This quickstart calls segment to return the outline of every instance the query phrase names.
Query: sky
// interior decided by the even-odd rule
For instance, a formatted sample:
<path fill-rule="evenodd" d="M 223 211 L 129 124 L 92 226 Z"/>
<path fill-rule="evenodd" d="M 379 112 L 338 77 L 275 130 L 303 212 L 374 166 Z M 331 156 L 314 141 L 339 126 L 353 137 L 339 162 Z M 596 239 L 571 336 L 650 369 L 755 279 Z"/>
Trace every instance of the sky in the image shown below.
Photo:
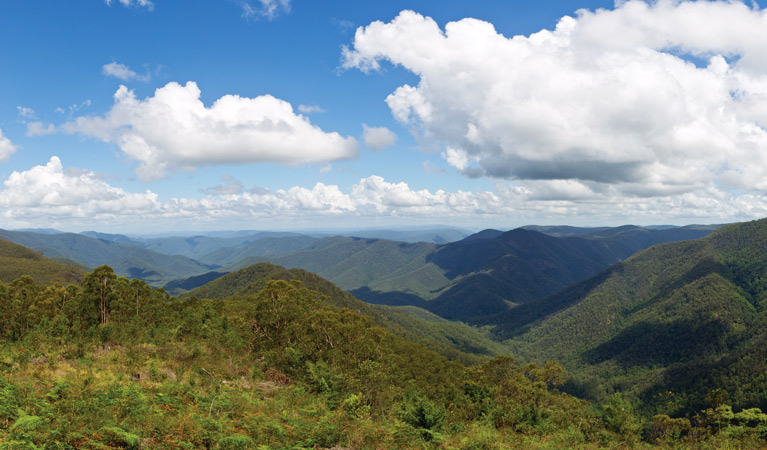
<path fill-rule="evenodd" d="M 528 224 L 595 226 L 726 223 L 767 217 L 767 8 L 737 1 L 474 1 L 174 0 L 13 0 L 0 2 L 0 229 L 44 228 L 141 234 L 190 230 L 289 230 L 411 227 L 441 225 L 471 229 L 509 229 Z"/>

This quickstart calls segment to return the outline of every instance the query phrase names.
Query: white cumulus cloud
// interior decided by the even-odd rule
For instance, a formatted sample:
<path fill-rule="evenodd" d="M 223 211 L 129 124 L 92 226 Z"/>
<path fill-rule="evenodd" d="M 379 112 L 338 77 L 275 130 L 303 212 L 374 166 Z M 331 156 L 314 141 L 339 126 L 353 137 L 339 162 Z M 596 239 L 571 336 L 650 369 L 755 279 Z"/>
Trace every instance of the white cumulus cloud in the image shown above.
<path fill-rule="evenodd" d="M 363 139 L 365 146 L 376 151 L 378 151 L 392 146 L 396 143 L 397 134 L 385 127 L 371 127 L 365 124 L 362 124 L 363 128 Z"/>
<path fill-rule="evenodd" d="M 111 186 L 88 171 L 75 175 L 67 174 L 63 169 L 60 159 L 54 155 L 46 165 L 33 167 L 27 171 L 21 172 L 14 171 L 3 184 L 3 189 L 0 193 L 0 205 L 4 210 L 3 217 L 9 218 L 32 217 L 63 218 L 74 217 L 78 218 L 89 217 L 95 219 L 108 215 L 116 215 L 125 216 L 150 213 L 158 207 L 157 196 L 150 191 L 143 193 L 129 193 L 122 189 Z"/>
<path fill-rule="evenodd" d="M 420 134 L 422 138 L 445 146 L 443 157 L 465 175 L 515 180 L 574 180 L 600 192 L 611 188 L 616 196 L 664 196 L 698 192 L 716 184 L 743 191 L 767 191 L 767 11 L 735 1 L 658 1 L 650 3 L 635 0 L 619 2 L 614 10 L 579 11 L 575 17 L 563 17 L 554 30 L 542 30 L 529 36 L 505 37 L 488 22 L 468 18 L 440 27 L 433 19 L 405 10 L 389 23 L 374 22 L 357 30 L 351 47 L 343 49 L 343 67 L 371 71 L 378 70 L 384 60 L 402 67 L 420 77 L 417 86 L 401 85 L 385 99 L 394 117 Z"/>
<path fill-rule="evenodd" d="M 78 133 L 116 144 L 126 155 L 139 163 L 136 170 L 141 178 L 147 180 L 160 178 L 175 170 L 192 170 L 200 165 L 272 162 L 288 165 L 325 162 L 355 158 L 359 150 L 358 142 L 352 137 L 343 137 L 335 132 L 326 132 L 311 123 L 306 117 L 295 114 L 289 103 L 269 95 L 247 98 L 234 95 L 223 96 L 207 108 L 200 99 L 200 90 L 193 81 L 183 86 L 173 82 L 156 90 L 154 96 L 141 100 L 125 86 L 120 86 L 115 95 L 115 104 L 104 117 L 85 116 L 61 126 L 68 133 Z"/>
<path fill-rule="evenodd" d="M 2 130 L 0 130 L 0 162 L 8 161 L 9 157 L 19 148 L 11 142 L 8 138 L 4 136 Z"/>

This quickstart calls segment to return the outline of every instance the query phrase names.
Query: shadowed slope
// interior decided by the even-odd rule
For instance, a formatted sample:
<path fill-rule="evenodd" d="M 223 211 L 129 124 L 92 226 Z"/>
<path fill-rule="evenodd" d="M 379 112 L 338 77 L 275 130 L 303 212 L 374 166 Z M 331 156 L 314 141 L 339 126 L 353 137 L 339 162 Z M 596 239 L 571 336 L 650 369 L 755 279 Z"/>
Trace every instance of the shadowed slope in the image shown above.
<path fill-rule="evenodd" d="M 721 375 L 749 360 L 756 368 L 750 373 L 767 370 L 767 361 L 752 359 L 763 352 L 759 343 L 764 341 L 767 299 L 767 279 L 764 275 L 767 261 L 767 220 L 725 226 L 706 237 L 697 240 L 658 245 L 637 254 L 597 276 L 542 300 L 518 306 L 492 319 L 499 337 L 508 338 L 518 354 L 534 360 L 557 359 L 575 376 L 574 390 L 582 394 L 600 397 L 614 390 L 627 390 L 649 398 L 672 385 L 685 396 L 680 408 L 696 409 L 704 405 L 705 393 L 716 387 L 732 387 L 736 392 L 743 390 L 735 386 L 767 386 L 762 376 L 734 381 Z M 706 381 L 672 378 L 683 369 L 698 373 L 707 367 L 709 371 L 701 375 Z M 754 404 L 755 397 L 740 393 L 732 400 L 735 405 Z M 587 380 L 595 381 L 587 389 L 583 383 Z"/>

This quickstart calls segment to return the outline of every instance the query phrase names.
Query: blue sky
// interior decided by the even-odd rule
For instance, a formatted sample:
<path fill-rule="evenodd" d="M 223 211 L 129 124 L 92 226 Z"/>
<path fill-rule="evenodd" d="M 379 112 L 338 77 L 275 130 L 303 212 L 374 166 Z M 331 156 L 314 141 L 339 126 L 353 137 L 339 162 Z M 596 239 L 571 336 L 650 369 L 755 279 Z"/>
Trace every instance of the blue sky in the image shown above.
<path fill-rule="evenodd" d="M 491 227 L 507 229 L 530 223 L 587 225 L 721 223 L 767 216 L 767 65 L 765 11 L 736 2 L 553 2 L 442 1 L 338 2 L 283 0 L 90 0 L 72 1 L 3 2 L 0 6 L 0 179 L 0 228 L 51 227 L 69 231 L 150 232 L 183 229 L 284 229 L 392 227 L 444 224 L 476 229 Z"/>

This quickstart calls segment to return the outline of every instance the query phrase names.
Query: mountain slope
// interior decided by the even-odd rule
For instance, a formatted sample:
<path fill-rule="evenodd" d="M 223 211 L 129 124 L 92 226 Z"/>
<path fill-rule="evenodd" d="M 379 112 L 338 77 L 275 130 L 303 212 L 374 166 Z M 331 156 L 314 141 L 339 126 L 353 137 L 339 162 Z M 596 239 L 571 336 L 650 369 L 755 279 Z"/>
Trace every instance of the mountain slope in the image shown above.
<path fill-rule="evenodd" d="M 364 286 L 387 290 L 406 289 L 417 295 L 427 296 L 430 290 L 441 288 L 447 282 L 438 269 L 420 277 L 417 276 L 426 264 L 426 258 L 439 246 L 435 244 L 423 243 L 408 243 L 375 239 L 367 239 L 351 237 L 333 237 L 318 240 L 298 251 L 286 255 L 267 258 L 269 262 L 291 268 L 301 268 L 318 274 L 347 290 L 359 288 Z M 258 257 L 243 260 L 226 269 L 238 269 L 246 266 L 250 263 L 263 261 L 266 257 Z"/>
<path fill-rule="evenodd" d="M 298 251 L 318 240 L 318 238 L 305 235 L 292 235 L 290 236 L 269 236 L 265 237 L 255 236 L 256 239 L 252 239 L 245 242 L 236 247 L 221 247 L 208 253 L 200 255 L 199 259 L 208 263 L 224 266 L 232 265 L 244 259 L 255 256 L 260 258 L 275 257 Z"/>
<path fill-rule="evenodd" d="M 440 244 L 458 241 L 468 236 L 470 232 L 462 229 L 442 228 L 437 228 L 433 229 L 395 230 L 353 230 L 340 234 L 344 236 L 357 237 L 371 239 L 379 239 L 412 243 L 424 242 Z"/>
<path fill-rule="evenodd" d="M 246 295 L 263 289 L 267 282 L 274 280 L 299 281 L 308 288 L 316 291 L 325 296 L 328 303 L 336 307 L 347 308 L 364 315 L 372 317 L 375 324 L 386 328 L 395 334 L 426 345 L 448 357 L 466 362 L 478 362 L 477 356 L 485 357 L 506 354 L 508 349 L 491 339 L 489 335 L 469 326 L 448 321 L 416 308 L 406 310 L 379 305 L 372 305 L 359 300 L 322 277 L 302 269 L 288 269 L 269 263 L 260 263 L 225 275 L 198 288 L 184 294 L 182 298 L 224 298 L 236 295 Z"/>
<path fill-rule="evenodd" d="M 718 228 L 718 225 L 703 226 L 697 225 L 689 225 L 691 226 L 653 229 L 631 226 L 626 226 L 595 231 L 588 235 L 581 237 L 602 242 L 608 250 L 621 259 L 625 259 L 638 251 L 645 249 L 657 244 L 697 239 L 706 236 Z M 577 239 L 564 237 L 568 241 L 577 241 Z"/>
<path fill-rule="evenodd" d="M 0 281 L 8 283 L 24 275 L 30 275 L 38 285 L 50 284 L 58 278 L 63 284 L 72 283 L 78 283 L 85 276 L 85 271 L 77 267 L 47 258 L 41 254 L 27 248 L 4 239 L 0 239 Z"/>
<path fill-rule="evenodd" d="M 43 253 L 50 258 L 76 260 L 88 266 L 95 267 L 106 264 L 111 266 L 118 275 L 141 279 L 155 284 L 193 274 L 202 274 L 218 267 L 213 265 L 205 265 L 189 258 L 177 255 L 171 256 L 151 251 L 133 244 L 106 240 L 101 240 L 74 233 L 46 234 L 0 230 L 0 237 Z"/>
<path fill-rule="evenodd" d="M 492 319 L 499 337 L 511 339 L 510 343 L 519 356 L 536 360 L 558 359 L 579 381 L 572 385 L 583 394 L 600 397 L 614 390 L 626 390 L 648 398 L 672 386 L 677 393 L 681 409 L 693 410 L 705 404 L 705 395 L 717 386 L 732 389 L 734 405 L 752 404 L 765 405 L 767 399 L 744 392 L 740 385 L 762 388 L 767 384 L 758 378 L 735 382 L 723 375 L 750 360 L 753 370 L 738 370 L 741 374 L 767 370 L 766 359 L 753 359 L 764 353 L 767 294 L 767 220 L 726 226 L 701 239 L 654 246 L 592 278 L 542 300 L 518 306 Z M 700 374 L 696 380 L 678 376 L 686 371 Z"/>

